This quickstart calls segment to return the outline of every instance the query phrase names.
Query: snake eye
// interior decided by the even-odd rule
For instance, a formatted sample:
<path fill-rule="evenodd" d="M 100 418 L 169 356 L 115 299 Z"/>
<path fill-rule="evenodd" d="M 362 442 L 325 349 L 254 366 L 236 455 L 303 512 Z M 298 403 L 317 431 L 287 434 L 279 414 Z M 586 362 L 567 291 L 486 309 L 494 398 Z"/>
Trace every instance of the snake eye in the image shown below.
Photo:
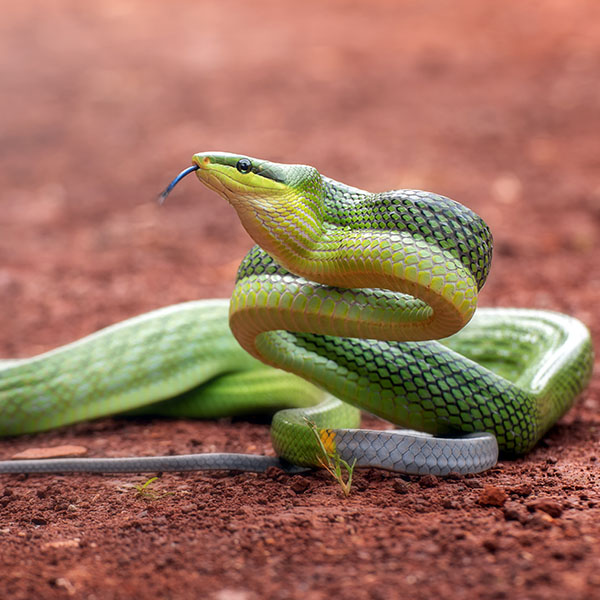
<path fill-rule="evenodd" d="M 252 163 L 249 159 L 245 158 L 242 158 L 237 162 L 236 167 L 237 169 L 240 173 L 245 174 L 249 173 L 252 169 Z"/>

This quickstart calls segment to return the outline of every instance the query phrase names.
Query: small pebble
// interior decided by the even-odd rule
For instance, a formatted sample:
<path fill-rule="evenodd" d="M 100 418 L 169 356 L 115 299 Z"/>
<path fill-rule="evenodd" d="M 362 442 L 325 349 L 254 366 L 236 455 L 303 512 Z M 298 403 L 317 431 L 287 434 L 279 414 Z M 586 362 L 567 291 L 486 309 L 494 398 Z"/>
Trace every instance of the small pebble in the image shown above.
<path fill-rule="evenodd" d="M 547 514 L 554 518 L 558 518 L 562 515 L 563 509 L 562 505 L 558 502 L 552 499 L 546 498 L 541 498 L 532 501 L 527 504 L 527 509 L 531 512 L 538 511 L 542 511 Z"/>
<path fill-rule="evenodd" d="M 290 489 L 297 494 L 301 494 L 305 492 L 309 489 L 310 485 L 310 481 L 303 477 L 293 477 L 290 485 Z"/>
<path fill-rule="evenodd" d="M 525 513 L 522 508 L 521 505 L 515 502 L 507 502 L 503 508 L 503 512 L 505 520 L 510 521 L 516 521 L 523 522 L 525 519 Z"/>
<path fill-rule="evenodd" d="M 483 484 L 479 481 L 474 479 L 468 479 L 464 481 L 464 484 L 469 488 L 474 489 L 478 489 L 483 488 Z"/>
<path fill-rule="evenodd" d="M 420 487 L 425 488 L 433 488 L 438 486 L 439 484 L 438 478 L 434 475 L 430 474 L 426 474 L 419 479 L 419 483 Z"/>
<path fill-rule="evenodd" d="M 406 482 L 400 479 L 398 479 L 394 481 L 393 486 L 394 491 L 399 494 L 405 494 L 409 493 L 410 489 L 410 485 Z"/>
<path fill-rule="evenodd" d="M 510 494 L 522 497 L 528 497 L 532 492 L 532 487 L 529 483 L 524 483 L 509 489 Z"/>
<path fill-rule="evenodd" d="M 270 479 L 277 481 L 281 481 L 286 475 L 284 471 L 278 467 L 272 466 L 273 467 L 268 467 L 266 471 L 265 470 L 265 475 Z"/>
<path fill-rule="evenodd" d="M 507 495 L 504 490 L 495 486 L 486 486 L 482 491 L 478 499 L 478 504 L 485 506 L 493 506 L 502 507 L 505 503 L 507 499 Z"/>
<path fill-rule="evenodd" d="M 553 519 L 548 514 L 544 513 L 536 513 L 530 517 L 524 524 L 525 527 L 536 530 L 541 530 L 550 528 Z"/>

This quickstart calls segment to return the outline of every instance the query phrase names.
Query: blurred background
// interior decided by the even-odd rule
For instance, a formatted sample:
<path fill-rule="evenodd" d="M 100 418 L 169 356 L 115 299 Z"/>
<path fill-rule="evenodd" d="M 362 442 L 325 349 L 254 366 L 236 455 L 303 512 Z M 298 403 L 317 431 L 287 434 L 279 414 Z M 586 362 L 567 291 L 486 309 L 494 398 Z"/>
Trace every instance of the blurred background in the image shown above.
<path fill-rule="evenodd" d="M 554 309 L 575 315 L 589 325 L 600 349 L 600 2 L 596 0 L 362 0 L 215 0 L 101 0 L 22 0 L 2 5 L 0 36 L 0 357 L 32 355 L 69 342 L 104 326 L 154 308 L 197 298 L 226 297 L 231 293 L 238 264 L 252 244 L 229 205 L 188 176 L 159 208 L 156 196 L 198 151 L 223 150 L 280 161 L 312 164 L 329 177 L 372 191 L 414 187 L 442 193 L 471 207 L 487 220 L 495 236 L 495 258 L 479 304 Z M 557 430 L 524 460 L 505 462 L 480 479 L 511 493 L 508 512 L 478 505 L 479 480 L 409 483 L 377 473 L 356 476 L 358 494 L 345 504 L 316 474 L 297 494 L 287 479 L 244 476 L 167 475 L 160 490 L 177 490 L 173 500 L 149 504 L 133 498 L 129 477 L 10 478 L 2 491 L 3 571 L 7 597 L 190 598 L 204 593 L 220 600 L 268 598 L 471 598 L 588 599 L 599 590 L 598 482 L 600 380 L 598 376 Z M 133 423 L 105 420 L 35 436 L 3 441 L 3 457 L 32 445 L 82 444 L 101 456 L 232 450 L 261 453 L 270 447 L 266 427 L 244 423 L 164 421 Z M 564 517 L 532 514 L 530 498 L 547 495 Z"/>
<path fill-rule="evenodd" d="M 330 177 L 373 191 L 405 187 L 436 191 L 469 205 L 489 222 L 496 240 L 494 264 L 480 304 L 551 308 L 575 314 L 600 334 L 597 300 L 600 293 L 598 238 L 600 226 L 600 4 L 593 0 L 504 1 L 404 0 L 279 2 L 106 0 L 96 3 L 59 0 L 45 3 L 23 0 L 4 7 L 0 30 L 0 356 L 23 356 L 42 351 L 139 312 L 184 300 L 229 295 L 238 263 L 251 243 L 229 206 L 190 177 L 180 184 L 163 208 L 154 203 L 157 193 L 201 150 L 226 150 L 279 161 L 311 164 Z"/>

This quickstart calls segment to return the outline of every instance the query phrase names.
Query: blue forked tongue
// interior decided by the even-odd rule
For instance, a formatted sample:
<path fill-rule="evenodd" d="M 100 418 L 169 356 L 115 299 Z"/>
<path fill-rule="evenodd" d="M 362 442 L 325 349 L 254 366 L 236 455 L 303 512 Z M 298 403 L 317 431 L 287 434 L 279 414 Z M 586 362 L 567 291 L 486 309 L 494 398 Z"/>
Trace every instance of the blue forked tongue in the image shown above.
<path fill-rule="evenodd" d="M 199 165 L 194 165 L 187 168 L 177 175 L 165 189 L 159 194 L 158 198 L 158 202 L 161 206 L 163 204 L 168 196 L 179 181 L 192 172 L 199 169 Z"/>

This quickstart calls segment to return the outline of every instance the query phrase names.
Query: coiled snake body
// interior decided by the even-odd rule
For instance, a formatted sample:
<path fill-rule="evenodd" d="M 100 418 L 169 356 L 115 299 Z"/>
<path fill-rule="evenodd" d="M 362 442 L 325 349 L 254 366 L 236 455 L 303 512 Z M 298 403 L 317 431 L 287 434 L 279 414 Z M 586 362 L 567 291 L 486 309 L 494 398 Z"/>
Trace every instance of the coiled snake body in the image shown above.
<path fill-rule="evenodd" d="M 189 302 L 137 317 L 35 358 L 0 362 L 0 436 L 38 431 L 84 419 L 128 411 L 184 416 L 207 417 L 288 405 L 296 407 L 275 413 L 271 435 L 277 455 L 286 460 L 230 455 L 128 459 L 92 459 L 0 462 L 0 472 L 100 470 L 154 470 L 206 468 L 264 469 L 271 464 L 318 465 L 321 449 L 306 419 L 313 422 L 325 447 L 362 466 L 371 465 L 414 473 L 478 472 L 495 464 L 498 448 L 509 455 L 527 452 L 570 406 L 589 380 L 593 360 L 589 331 L 578 320 L 554 312 L 516 309 L 476 309 L 477 296 L 488 275 L 493 243 L 487 224 L 471 210 L 443 196 L 411 189 L 372 194 L 326 178 L 310 166 L 280 164 L 237 155 L 213 152 L 194 155 L 193 164 L 166 189 L 165 196 L 183 176 L 194 170 L 200 180 L 230 202 L 256 245 L 242 261 L 231 302 L 216 300 Z M 411 430 L 371 432 L 358 429 L 358 407 Z"/>

